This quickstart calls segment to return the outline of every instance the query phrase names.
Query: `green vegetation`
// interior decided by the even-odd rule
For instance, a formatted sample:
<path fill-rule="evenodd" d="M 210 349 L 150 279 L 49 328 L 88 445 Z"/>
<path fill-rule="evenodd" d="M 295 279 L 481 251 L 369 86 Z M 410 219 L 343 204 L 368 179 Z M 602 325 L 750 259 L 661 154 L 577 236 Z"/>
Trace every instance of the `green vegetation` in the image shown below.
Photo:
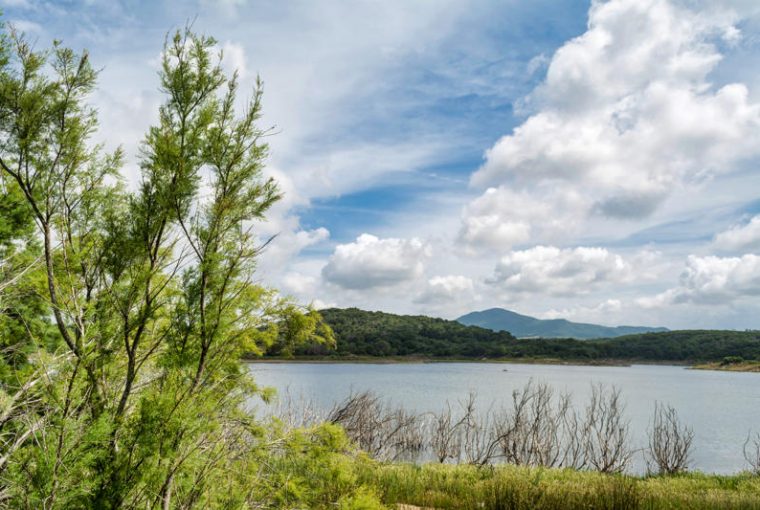
<path fill-rule="evenodd" d="M 659 328 L 628 326 L 611 327 L 592 324 L 572 322 L 564 319 L 553 319 L 543 320 L 499 308 L 495 308 L 487 310 L 469 313 L 457 319 L 457 321 L 467 325 L 473 325 L 497 331 L 508 331 L 518 338 L 536 337 L 547 338 L 568 338 L 583 339 L 608 338 L 640 333 L 666 331 L 666 328 Z"/>
<path fill-rule="evenodd" d="M 724 357 L 724 360 L 719 362 L 713 362 L 699 363 L 693 366 L 694 369 L 707 370 L 733 371 L 748 372 L 760 372 L 760 361 L 751 361 L 743 360 L 727 362 Z"/>
<path fill-rule="evenodd" d="M 322 310 L 321 314 L 334 332 L 337 343 L 336 349 L 320 343 L 305 343 L 291 352 L 297 355 L 390 357 L 397 356 L 410 356 L 436 358 L 499 358 L 537 360 L 561 360 L 577 362 L 603 362 L 607 360 L 684 362 L 715 361 L 737 356 L 745 360 L 760 359 L 760 332 L 714 331 L 701 330 L 671 331 L 637 334 L 602 340 L 546 339 L 517 339 L 507 332 L 498 332 L 474 326 L 466 326 L 458 322 L 421 316 L 405 316 L 350 308 Z M 283 355 L 283 349 L 275 345 L 268 354 Z"/>
<path fill-rule="evenodd" d="M 481 328 L 465 326 L 456 322 L 422 316 L 402 316 L 379 312 L 367 312 L 352 308 L 350 309 L 327 309 L 320 312 L 325 322 L 329 324 L 338 340 L 334 351 L 329 346 L 313 343 L 304 344 L 295 350 L 295 354 L 311 354 L 324 355 L 333 352 L 339 355 L 376 356 L 407 356 L 412 355 L 438 357 L 495 357 L 504 356 L 516 340 L 511 334 L 503 332 L 498 333 Z M 270 354 L 281 354 L 276 345 Z"/>
<path fill-rule="evenodd" d="M 57 42 L 50 51 L 39 51 L 13 30 L 0 36 L 0 419 L 0 507 L 38 509 L 226 508 L 343 507 L 374 499 L 343 467 L 358 456 L 339 429 L 326 425 L 304 430 L 285 429 L 275 421 L 258 421 L 245 410 L 245 401 L 269 396 L 255 385 L 240 360 L 244 353 L 261 353 L 276 340 L 287 347 L 305 341 L 331 343 L 331 333 L 314 311 L 280 298 L 277 293 L 254 282 L 253 273 L 260 246 L 254 227 L 280 195 L 274 182 L 261 176 L 267 149 L 257 123 L 261 110 L 261 83 L 253 90 L 250 101 L 237 109 L 237 78 L 224 75 L 214 40 L 185 30 L 169 38 L 162 54 L 160 85 L 166 96 L 155 125 L 148 131 L 140 151 L 141 181 L 136 191 L 129 191 L 120 179 L 121 151 L 105 154 L 91 139 L 97 128 L 96 112 L 86 103 L 98 76 L 86 53 L 78 54 Z"/>
<path fill-rule="evenodd" d="M 747 360 L 760 359 L 760 331 L 684 330 L 624 336 L 610 340 L 588 342 L 598 346 L 601 352 L 612 358 L 628 359 L 633 358 L 645 360 L 676 361 L 718 361 L 730 356 L 737 356 Z"/>
<path fill-rule="evenodd" d="M 645 478 L 556 469 L 523 467 L 506 465 L 481 469 L 466 465 L 419 465 L 365 465 L 361 476 L 367 485 L 373 486 L 385 504 L 403 503 L 427 508 L 450 509 L 512 509 L 516 510 L 547 509 L 652 509 L 760 509 L 760 477 L 741 475 L 723 477 L 691 474 L 668 477 L 649 477 Z"/>

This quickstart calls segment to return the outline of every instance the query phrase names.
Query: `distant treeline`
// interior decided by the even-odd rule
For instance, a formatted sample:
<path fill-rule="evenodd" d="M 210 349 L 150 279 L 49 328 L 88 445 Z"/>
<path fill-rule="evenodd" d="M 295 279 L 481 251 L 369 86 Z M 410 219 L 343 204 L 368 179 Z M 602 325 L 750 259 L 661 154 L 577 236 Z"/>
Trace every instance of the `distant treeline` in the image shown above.
<path fill-rule="evenodd" d="M 620 360 L 677 361 L 719 361 L 729 357 L 739 357 L 749 360 L 760 359 L 760 332 L 750 331 L 688 330 L 638 334 L 602 340 L 548 339 L 518 339 L 506 332 L 497 332 L 475 326 L 466 326 L 457 322 L 423 316 L 406 316 L 360 310 L 355 308 L 341 309 L 332 308 L 321 311 L 322 317 L 333 329 L 337 343 L 334 348 L 318 343 L 301 345 L 292 354 L 302 356 L 371 356 L 376 357 L 415 356 L 435 358 L 545 358 L 586 361 L 615 359 Z M 291 354 L 283 351 L 282 345 L 275 344 L 269 351 L 270 355 Z"/>

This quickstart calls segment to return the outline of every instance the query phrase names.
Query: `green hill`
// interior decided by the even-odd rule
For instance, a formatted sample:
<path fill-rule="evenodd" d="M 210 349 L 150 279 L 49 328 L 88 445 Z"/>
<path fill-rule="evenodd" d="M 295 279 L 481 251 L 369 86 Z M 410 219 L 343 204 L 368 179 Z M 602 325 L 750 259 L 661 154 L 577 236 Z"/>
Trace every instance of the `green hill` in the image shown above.
<path fill-rule="evenodd" d="M 632 326 L 621 326 L 613 327 L 584 323 L 577 323 L 562 319 L 543 320 L 499 308 L 494 308 L 486 310 L 468 313 L 456 320 L 462 324 L 478 326 L 496 331 L 508 331 L 518 338 L 536 337 L 549 338 L 571 338 L 582 339 L 609 338 L 640 333 L 668 331 L 666 328 L 659 328 Z"/>
<path fill-rule="evenodd" d="M 365 311 L 354 308 L 346 309 L 327 309 L 320 312 L 325 321 L 333 328 L 337 341 L 335 354 L 342 355 L 371 356 L 419 356 L 442 357 L 497 357 L 504 356 L 512 352 L 511 348 L 517 340 L 508 332 L 496 332 L 482 328 L 469 326 L 453 321 L 423 316 L 407 316 Z M 315 344 L 302 347 L 295 354 L 329 354 L 329 350 L 323 346 Z"/>
<path fill-rule="evenodd" d="M 409 316 L 359 310 L 355 308 L 341 309 L 332 308 L 321 311 L 323 318 L 333 329 L 337 342 L 334 351 L 318 344 L 302 346 L 294 354 L 302 356 L 369 356 L 374 357 L 417 356 L 435 358 L 470 358 L 553 359 L 588 362 L 610 360 L 685 362 L 720 361 L 727 357 L 740 357 L 746 360 L 760 360 L 760 331 L 741 332 L 735 331 L 702 330 L 669 331 L 638 334 L 608 339 L 588 340 L 566 339 L 519 339 L 506 332 L 499 332 L 475 326 L 467 326 L 458 322 L 423 316 Z M 268 355 L 282 355 L 276 344 Z"/>

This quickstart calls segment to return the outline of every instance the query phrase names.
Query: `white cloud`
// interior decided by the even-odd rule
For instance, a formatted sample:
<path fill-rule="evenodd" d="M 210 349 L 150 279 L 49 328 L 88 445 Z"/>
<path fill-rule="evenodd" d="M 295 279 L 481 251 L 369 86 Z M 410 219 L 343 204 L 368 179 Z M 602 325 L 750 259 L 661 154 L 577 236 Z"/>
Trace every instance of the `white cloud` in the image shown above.
<path fill-rule="evenodd" d="M 640 298 L 636 303 L 645 308 L 655 308 L 665 305 L 689 303 L 704 304 L 729 304 L 744 297 L 760 295 L 760 256 L 752 254 L 747 254 L 740 257 L 719 257 L 713 256 L 701 257 L 693 255 L 688 257 L 685 268 L 680 277 L 679 285 L 652 297 Z"/>
<path fill-rule="evenodd" d="M 216 10 L 226 16 L 232 18 L 238 14 L 238 10 L 248 4 L 248 0 L 199 0 L 199 5 Z"/>
<path fill-rule="evenodd" d="M 294 257 L 307 247 L 316 245 L 330 238 L 330 231 L 322 226 L 308 231 L 301 227 L 299 217 L 292 212 L 294 207 L 308 205 L 309 201 L 298 192 L 291 178 L 285 173 L 274 167 L 268 167 L 265 171 L 265 176 L 274 178 L 283 197 L 268 211 L 266 221 L 257 225 L 257 234 L 262 242 L 273 236 L 272 242 L 267 246 L 265 255 L 263 259 L 262 269 L 271 274 L 279 272 Z"/>
<path fill-rule="evenodd" d="M 326 151 L 319 151 L 313 155 L 306 156 L 292 169 L 299 180 L 299 189 L 310 198 L 339 196 L 343 194 L 366 189 L 383 182 L 387 182 L 394 175 L 408 174 L 425 167 L 440 158 L 446 149 L 444 140 L 428 140 L 416 139 L 412 141 L 397 141 L 385 143 L 377 141 L 355 144 L 344 147 L 336 147 Z"/>
<path fill-rule="evenodd" d="M 27 20 L 19 19 L 9 20 L 9 24 L 13 27 L 18 31 L 28 36 L 34 34 L 40 34 L 44 31 L 43 27 L 39 24 L 35 22 Z"/>
<path fill-rule="evenodd" d="M 424 259 L 430 256 L 430 247 L 418 238 L 407 239 L 391 238 L 382 239 L 369 234 L 362 234 L 352 243 L 338 245 L 322 272 L 324 280 L 347 289 L 366 289 L 376 287 L 390 286 L 420 277 L 424 270 Z"/>
<path fill-rule="evenodd" d="M 458 239 L 469 248 L 490 248 L 502 251 L 509 249 L 516 245 L 525 244 L 537 238 L 550 239 L 556 242 L 574 233 L 580 218 L 571 212 L 582 210 L 582 199 L 577 193 L 554 189 L 546 189 L 544 195 L 539 198 L 525 192 L 515 192 L 505 187 L 489 188 L 483 195 L 472 201 L 464 210 Z"/>
<path fill-rule="evenodd" d="M 290 272 L 285 274 L 281 280 L 281 287 L 287 292 L 299 296 L 313 295 L 317 288 L 318 282 L 317 278 L 297 272 Z"/>
<path fill-rule="evenodd" d="M 748 223 L 741 225 L 736 225 L 729 229 L 716 235 L 714 242 L 714 246 L 718 249 L 728 251 L 753 250 L 760 249 L 760 215 L 752 218 Z"/>
<path fill-rule="evenodd" d="M 614 282 L 619 283 L 626 281 L 631 277 L 631 266 L 620 255 L 614 254 L 603 248 L 589 247 L 580 247 L 569 249 L 562 249 L 551 246 L 537 246 L 530 249 L 512 252 L 504 256 L 497 264 L 493 275 L 487 282 L 497 285 L 509 295 L 524 294 L 542 294 L 560 296 L 569 296 L 588 293 L 604 283 Z"/>
<path fill-rule="evenodd" d="M 32 3 L 28 0 L 1 0 L 0 5 L 7 7 L 16 8 L 22 8 L 27 9 L 32 8 Z"/>
<path fill-rule="evenodd" d="M 319 299 L 314 299 L 311 304 L 315 309 L 320 310 L 337 307 L 337 304 L 333 302 L 329 302 L 323 301 Z"/>
<path fill-rule="evenodd" d="M 612 0 L 608 2 L 593 2 L 589 14 L 589 28 L 583 35 L 564 44 L 553 56 L 544 82 L 532 95 L 529 102 L 536 109 L 531 116 L 487 151 L 485 164 L 470 179 L 474 186 L 513 190 L 505 193 L 521 197 L 521 202 L 551 204 L 529 208 L 510 208 L 507 201 L 489 200 L 490 188 L 466 210 L 463 220 L 464 241 L 484 238 L 478 233 L 487 230 L 503 240 L 545 242 L 567 214 L 576 226 L 578 218 L 593 216 L 610 220 L 645 218 L 655 212 L 674 190 L 734 170 L 740 161 L 760 153 L 760 105 L 750 102 L 746 85 L 733 82 L 718 88 L 710 84 L 710 75 L 722 58 L 715 42 L 725 40 L 736 41 L 738 33 L 729 14 L 699 13 L 675 6 L 666 0 Z M 547 192 L 559 189 L 574 200 L 557 204 Z"/>
<path fill-rule="evenodd" d="M 248 77 L 248 71 L 246 61 L 246 57 L 245 48 L 240 44 L 228 41 L 222 45 L 221 50 L 223 54 L 223 59 L 222 63 L 230 76 L 237 70 L 240 79 L 243 80 Z"/>
<path fill-rule="evenodd" d="M 623 304 L 621 300 L 617 299 L 608 299 L 594 306 L 578 306 L 560 309 L 551 309 L 545 312 L 537 314 L 540 319 L 559 319 L 561 318 L 576 321 L 580 321 L 604 324 L 617 325 L 618 316 L 623 309 Z"/>
<path fill-rule="evenodd" d="M 448 275 L 446 276 L 436 276 L 429 279 L 423 292 L 418 295 L 415 299 L 415 303 L 430 304 L 435 304 L 466 301 L 473 298 L 474 290 L 474 285 L 472 279 L 461 275 Z"/>

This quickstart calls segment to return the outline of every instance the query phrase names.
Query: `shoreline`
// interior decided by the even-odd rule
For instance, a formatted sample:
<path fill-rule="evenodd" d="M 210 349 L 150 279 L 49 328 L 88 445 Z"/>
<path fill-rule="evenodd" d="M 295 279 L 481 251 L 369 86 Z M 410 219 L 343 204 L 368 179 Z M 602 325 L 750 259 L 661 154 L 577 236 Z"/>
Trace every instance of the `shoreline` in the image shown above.
<path fill-rule="evenodd" d="M 659 365 L 691 367 L 693 363 L 665 360 L 627 360 L 613 359 L 591 360 L 566 360 L 555 358 L 437 358 L 410 356 L 384 357 L 358 356 L 352 357 L 310 356 L 299 356 L 290 358 L 278 357 L 244 358 L 244 363 L 279 364 L 287 363 L 302 364 L 419 364 L 444 363 L 471 363 L 475 364 L 484 363 L 509 364 L 544 365 L 588 366 L 597 367 L 629 367 L 633 365 Z"/>
<path fill-rule="evenodd" d="M 760 373 L 760 361 L 747 361 L 743 362 L 734 363 L 714 362 L 709 362 L 696 364 L 690 367 L 691 369 L 696 370 L 718 371 L 729 372 Z"/>
<path fill-rule="evenodd" d="M 328 356 L 300 356 L 291 358 L 283 357 L 243 357 L 243 363 L 258 364 L 373 364 L 377 365 L 396 364 L 470 363 L 475 364 L 484 363 L 507 364 L 544 365 L 554 365 L 600 367 L 629 367 L 635 365 L 670 366 L 681 367 L 691 370 L 755 373 L 760 373 L 760 362 L 749 362 L 726 364 L 719 362 L 701 362 L 666 360 L 641 360 L 637 359 L 629 360 L 613 359 L 591 360 L 566 360 L 553 358 L 434 358 L 415 356 L 372 357 L 368 356 L 334 357 Z"/>

